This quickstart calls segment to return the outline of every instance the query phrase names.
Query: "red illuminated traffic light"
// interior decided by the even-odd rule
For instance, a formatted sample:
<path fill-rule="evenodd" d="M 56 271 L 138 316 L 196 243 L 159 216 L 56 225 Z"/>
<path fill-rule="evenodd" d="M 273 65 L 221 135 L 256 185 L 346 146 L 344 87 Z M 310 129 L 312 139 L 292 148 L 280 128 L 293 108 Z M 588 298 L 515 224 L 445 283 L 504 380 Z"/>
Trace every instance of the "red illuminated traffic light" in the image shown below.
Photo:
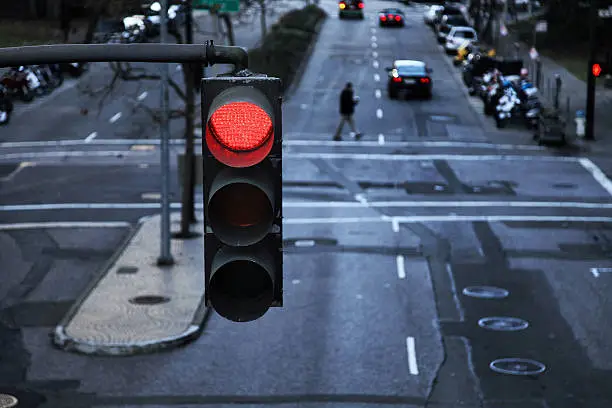
<path fill-rule="evenodd" d="M 592 65 L 592 72 L 593 76 L 598 77 L 601 75 L 602 71 L 601 65 L 598 63 L 596 63 Z"/>
<path fill-rule="evenodd" d="M 205 298 L 208 306 L 225 318 L 238 322 L 251 321 L 263 316 L 270 307 L 282 307 L 282 132 L 281 83 L 279 79 L 262 76 L 245 77 L 221 77 L 204 79 L 202 83 L 202 122 L 206 129 L 203 143 L 205 230 L 205 269 L 206 289 Z"/>

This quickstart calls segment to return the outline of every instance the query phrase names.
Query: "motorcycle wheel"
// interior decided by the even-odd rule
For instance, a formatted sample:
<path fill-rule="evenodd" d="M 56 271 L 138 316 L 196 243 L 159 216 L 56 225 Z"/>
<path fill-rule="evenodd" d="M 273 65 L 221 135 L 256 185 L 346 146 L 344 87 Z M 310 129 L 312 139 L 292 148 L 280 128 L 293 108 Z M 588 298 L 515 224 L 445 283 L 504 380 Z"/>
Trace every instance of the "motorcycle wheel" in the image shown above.
<path fill-rule="evenodd" d="M 29 88 L 24 86 L 19 94 L 21 100 L 24 102 L 28 103 L 33 101 L 35 97 L 35 95 Z"/>
<path fill-rule="evenodd" d="M 9 124 L 11 116 L 10 112 L 7 111 L 6 114 L 6 119 L 4 121 L 0 121 L 0 126 L 4 126 Z"/>
<path fill-rule="evenodd" d="M 508 122 L 508 119 L 504 118 L 499 118 L 496 114 L 495 119 L 496 123 L 496 127 L 500 129 L 503 128 L 505 128 Z"/>

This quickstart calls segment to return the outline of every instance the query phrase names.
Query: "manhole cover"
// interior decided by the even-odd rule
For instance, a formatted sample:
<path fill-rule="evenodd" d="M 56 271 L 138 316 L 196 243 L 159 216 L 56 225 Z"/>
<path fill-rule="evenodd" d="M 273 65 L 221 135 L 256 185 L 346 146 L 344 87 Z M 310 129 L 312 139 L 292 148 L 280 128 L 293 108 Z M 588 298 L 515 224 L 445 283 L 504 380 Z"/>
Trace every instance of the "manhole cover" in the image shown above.
<path fill-rule="evenodd" d="M 170 298 L 162 296 L 156 295 L 142 295 L 144 296 L 139 296 L 129 299 L 130 303 L 140 305 L 153 305 L 165 303 L 169 302 Z"/>
<path fill-rule="evenodd" d="M 138 272 L 138 268 L 137 267 L 133 267 L 125 266 L 124 267 L 120 267 L 118 268 L 116 273 L 119 274 L 134 274 Z"/>
<path fill-rule="evenodd" d="M 490 369 L 501 374 L 518 375 L 536 375 L 544 372 L 546 368 L 544 364 L 534 360 L 518 358 L 505 358 L 496 360 L 490 363 Z"/>
<path fill-rule="evenodd" d="M 556 183 L 552 185 L 554 188 L 565 189 L 571 189 L 576 188 L 576 185 L 571 183 Z"/>
<path fill-rule="evenodd" d="M 507 297 L 509 295 L 509 291 L 501 288 L 484 286 L 475 286 L 473 287 L 468 287 L 463 290 L 463 294 L 467 296 L 478 298 L 491 299 L 499 299 Z"/>
<path fill-rule="evenodd" d="M 18 402 L 17 398 L 11 395 L 5 394 L 0 394 L 0 408 L 8 408 L 16 406 Z"/>
<path fill-rule="evenodd" d="M 526 329 L 530 324 L 526 321 L 518 318 L 508 317 L 487 317 L 479 320 L 479 326 L 486 329 L 498 331 L 517 331 Z"/>

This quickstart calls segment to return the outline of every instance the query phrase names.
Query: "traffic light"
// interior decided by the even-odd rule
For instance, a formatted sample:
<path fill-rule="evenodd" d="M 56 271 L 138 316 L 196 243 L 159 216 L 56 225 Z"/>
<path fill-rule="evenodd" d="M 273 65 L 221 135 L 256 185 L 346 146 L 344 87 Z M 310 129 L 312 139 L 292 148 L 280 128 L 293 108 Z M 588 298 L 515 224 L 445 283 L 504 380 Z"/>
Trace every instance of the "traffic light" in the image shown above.
<path fill-rule="evenodd" d="M 600 76 L 602 72 L 602 68 L 600 64 L 598 63 L 594 63 L 593 65 L 592 63 L 592 68 L 591 70 L 592 74 L 594 77 L 598 77 Z"/>
<path fill-rule="evenodd" d="M 283 266 L 282 251 L 282 114 L 281 79 L 263 76 L 219 77 L 202 79 L 202 123 L 205 128 L 202 150 L 204 183 L 203 190 L 204 205 L 206 304 L 224 318 L 238 322 L 253 321 L 264 315 L 270 307 L 282 307 Z"/>

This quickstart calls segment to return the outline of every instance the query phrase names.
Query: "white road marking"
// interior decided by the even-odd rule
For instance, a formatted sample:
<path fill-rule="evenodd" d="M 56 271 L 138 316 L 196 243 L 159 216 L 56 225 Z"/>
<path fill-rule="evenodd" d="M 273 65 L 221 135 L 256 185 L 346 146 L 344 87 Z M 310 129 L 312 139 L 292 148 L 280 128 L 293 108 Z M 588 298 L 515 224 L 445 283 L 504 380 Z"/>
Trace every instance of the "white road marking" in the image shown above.
<path fill-rule="evenodd" d="M 160 139 L 95 139 L 88 144 L 82 139 L 75 139 L 73 140 L 45 141 L 19 142 L 8 142 L 0 143 L 0 148 L 24 148 L 47 147 L 59 147 L 92 145 L 160 145 Z M 403 142 L 388 142 L 388 146 L 399 147 L 451 147 L 480 148 L 504 150 L 516 150 L 545 151 L 545 147 L 530 145 L 498 144 L 483 142 L 436 141 L 407 141 Z M 283 145 L 290 146 L 322 146 L 331 145 L 332 141 L 322 140 L 313 140 L 309 138 L 304 140 L 287 140 L 283 141 Z M 315 137 L 321 135 L 317 133 L 288 132 L 284 135 L 291 135 L 310 136 Z M 346 141 L 345 145 L 352 143 L 361 146 L 376 146 L 376 143 L 364 141 L 358 142 L 354 142 Z M 184 145 L 184 139 L 173 139 L 169 141 L 171 145 Z M 197 127 L 196 134 L 201 133 L 201 128 Z M 201 144 L 201 140 L 196 140 L 195 144 Z M 579 159 L 573 158 L 574 162 Z"/>
<path fill-rule="evenodd" d="M 393 232 L 398 233 L 400 231 L 400 227 L 399 222 L 395 221 L 397 220 L 393 220 L 391 221 L 392 227 Z"/>
<path fill-rule="evenodd" d="M 373 35 L 372 37 L 371 35 L 371 39 L 372 43 L 376 43 L 377 41 L 377 37 Z"/>
<path fill-rule="evenodd" d="M 300 240 L 298 241 L 297 241 L 293 244 L 297 247 L 311 247 L 315 245 L 315 241 L 313 240 Z"/>
<path fill-rule="evenodd" d="M 378 119 L 381 119 L 383 117 L 383 113 L 382 109 L 378 108 L 376 111 L 376 115 Z"/>
<path fill-rule="evenodd" d="M 405 260 L 403 256 L 399 254 L 396 258 L 396 262 L 398 278 L 400 279 L 404 279 L 406 278 L 405 269 Z"/>
<path fill-rule="evenodd" d="M 601 273 L 612 273 L 612 268 L 591 268 L 590 270 L 594 277 L 597 278 L 599 277 Z"/>
<path fill-rule="evenodd" d="M 382 95 L 382 93 L 380 89 L 376 89 L 378 90 L 375 90 L 375 97 L 378 99 L 380 99 Z"/>
<path fill-rule="evenodd" d="M 0 181 L 5 182 L 7 182 L 13 179 L 24 169 L 28 167 L 32 167 L 36 166 L 36 163 L 32 162 L 21 162 L 18 166 L 17 168 L 7 175 L 3 177 L 0 177 Z"/>
<path fill-rule="evenodd" d="M 301 281 L 298 279 L 293 279 L 292 282 L 292 284 L 299 284 Z"/>
<path fill-rule="evenodd" d="M 378 44 L 374 42 L 374 43 L 371 44 L 372 48 L 376 49 L 377 47 L 378 49 Z"/>
<path fill-rule="evenodd" d="M 384 145 L 385 143 L 384 135 L 382 134 L 378 134 L 378 144 L 380 145 Z"/>
<path fill-rule="evenodd" d="M 14 160 L 37 159 L 53 158 L 74 157 L 112 157 L 144 155 L 147 152 L 137 152 L 124 150 L 122 151 L 61 151 L 39 152 L 30 152 L 18 153 L 0 154 L 0 160 Z"/>
<path fill-rule="evenodd" d="M 92 132 L 84 139 L 85 143 L 89 143 L 94 140 L 97 136 L 97 132 Z"/>
<path fill-rule="evenodd" d="M 446 160 L 449 161 L 529 161 L 552 162 L 576 162 L 576 158 L 571 157 L 553 156 L 528 156 L 506 155 L 463 155 L 441 154 L 388 154 L 366 153 L 286 153 L 285 157 L 289 158 L 304 159 L 337 159 L 360 160 L 402 161 Z"/>
<path fill-rule="evenodd" d="M 371 29 L 371 33 L 374 34 L 376 33 L 376 28 L 372 27 Z"/>
<path fill-rule="evenodd" d="M 373 51 L 372 53 L 372 57 L 374 58 L 378 58 L 378 53 L 377 51 Z"/>
<path fill-rule="evenodd" d="M 12 230 L 35 229 L 64 228 L 121 228 L 130 227 L 131 223 L 119 221 L 117 222 L 49 222 L 27 223 L 0 224 L 0 230 Z"/>
<path fill-rule="evenodd" d="M 602 170 L 589 159 L 585 158 L 580 158 L 579 162 L 593 177 L 608 193 L 608 194 L 612 195 L 612 181 L 606 176 Z"/>
<path fill-rule="evenodd" d="M 380 80 L 380 75 L 378 74 L 374 74 L 374 81 L 379 82 Z"/>
<path fill-rule="evenodd" d="M 406 343 L 407 347 L 408 359 L 409 370 L 412 375 L 418 375 L 419 372 L 418 369 L 416 354 L 415 340 L 414 337 L 407 337 Z"/>
<path fill-rule="evenodd" d="M 137 101 L 142 101 L 148 96 L 148 92 L 146 91 L 143 92 L 139 95 L 137 99 L 139 100 Z"/>
<path fill-rule="evenodd" d="M 283 223 L 287 225 L 328 224 L 353 223 L 363 223 L 392 222 L 394 218 L 399 223 L 445 222 L 557 222 L 608 223 L 612 223 L 612 217 L 566 216 L 532 216 L 528 215 L 520 216 L 514 215 L 478 216 L 441 215 L 443 216 L 416 216 L 394 217 L 385 216 L 377 217 L 323 218 L 284 218 Z"/>
<path fill-rule="evenodd" d="M 374 62 L 373 60 L 373 68 L 378 69 L 379 67 L 379 62 L 375 60 Z"/>
<path fill-rule="evenodd" d="M 122 114 L 121 112 L 118 112 L 109 119 L 110 124 L 115 122 L 121 118 Z"/>
<path fill-rule="evenodd" d="M 612 209 L 612 203 L 586 202 L 532 201 L 443 201 L 378 201 L 368 202 L 367 207 L 384 208 L 444 208 L 448 207 L 455 208 L 459 207 L 464 208 L 570 208 L 593 209 Z M 322 202 L 296 201 L 285 201 L 282 207 L 289 208 L 356 208 L 363 207 L 361 203 L 346 201 Z"/>
<path fill-rule="evenodd" d="M 572 208 L 595 209 L 612 209 L 612 204 L 571 202 L 562 203 L 554 202 L 486 202 L 436 201 L 392 202 L 368 202 L 363 195 L 359 194 L 354 197 L 359 202 L 299 202 L 287 201 L 283 203 L 283 208 L 409 208 L 438 208 L 453 207 L 476 208 L 489 207 L 522 208 Z M 68 203 L 0 205 L 0 211 L 4 212 L 21 211 L 76 210 L 132 209 L 155 209 L 160 208 L 160 203 L 149 203 L 140 202 L 136 203 Z M 399 232 L 399 222 L 408 222 L 422 220 L 446 220 L 455 217 L 459 221 L 464 218 L 484 221 L 498 217 L 514 217 L 521 220 L 523 216 L 473 216 L 469 215 L 463 216 L 450 214 L 437 216 L 389 217 L 386 221 L 392 222 L 394 231 Z M 159 200 L 161 196 L 157 193 L 145 193 L 140 197 L 145 200 Z M 171 203 L 171 208 L 181 208 L 181 203 Z M 569 220 L 573 217 L 559 216 L 560 221 Z M 203 209 L 202 203 L 196 203 L 196 209 Z M 536 220 L 538 216 L 526 216 Z M 606 220 L 611 217 L 602 217 Z M 550 216 L 542 216 L 546 218 Z"/>

